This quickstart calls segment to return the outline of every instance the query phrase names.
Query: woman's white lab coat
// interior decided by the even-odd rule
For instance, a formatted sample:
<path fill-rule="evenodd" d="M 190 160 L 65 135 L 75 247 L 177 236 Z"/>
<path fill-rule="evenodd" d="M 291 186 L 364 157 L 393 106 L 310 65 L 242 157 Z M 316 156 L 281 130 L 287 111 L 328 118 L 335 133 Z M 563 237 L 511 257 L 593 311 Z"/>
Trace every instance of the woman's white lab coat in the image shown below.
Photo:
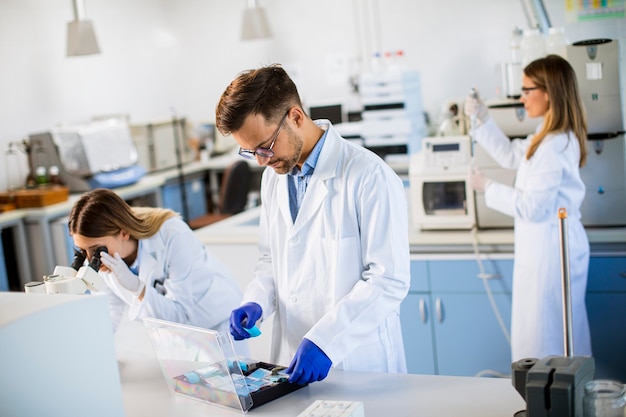
<path fill-rule="evenodd" d="M 176 217 L 167 220 L 156 234 L 139 242 L 139 278 L 145 285 L 145 295 L 141 302 L 121 286 L 113 274 L 100 272 L 111 292 L 111 309 L 114 328 L 118 327 L 127 304 L 129 307 L 129 319 L 149 317 L 221 331 L 229 331 L 229 319 L 231 311 L 239 305 L 242 293 L 225 266 L 210 254 L 204 245 L 180 218 Z M 155 289 L 155 282 L 160 282 L 165 291 Z"/>
<path fill-rule="evenodd" d="M 581 179 L 579 169 L 580 150 L 578 141 L 572 132 L 548 135 L 528 161 L 525 156 L 531 139 L 510 141 L 502 132 L 492 118 L 472 132 L 473 136 L 502 167 L 518 170 L 514 188 L 495 182 L 488 186 L 485 196 L 487 206 L 514 217 L 514 237 L 515 253 L 513 279 L 511 336 L 513 361 L 525 358 L 542 358 L 548 355 L 564 355 L 564 342 L 559 222 L 557 214 L 559 208 L 565 208 L 567 212 L 568 238 L 571 282 L 572 320 L 574 351 L 575 356 L 591 356 L 590 334 L 585 303 L 585 297 L 589 259 L 589 242 L 580 218 L 580 209 L 585 193 L 585 186 Z"/>
<path fill-rule="evenodd" d="M 391 372 L 407 372 L 399 316 L 400 304 L 407 294 L 410 281 L 410 269 L 408 235 L 408 215 L 405 191 L 401 180 L 378 156 L 341 138 L 327 121 L 318 121 L 319 126 L 329 131 L 295 223 L 290 216 L 287 175 L 278 175 L 271 167 L 264 171 L 261 188 L 261 210 L 258 263 L 255 278 L 246 289 L 243 302 L 252 301 L 261 304 L 264 319 L 275 312 L 271 350 L 271 362 L 288 366 L 304 336 L 310 339 L 327 354 L 335 367 L 352 370 Z"/>

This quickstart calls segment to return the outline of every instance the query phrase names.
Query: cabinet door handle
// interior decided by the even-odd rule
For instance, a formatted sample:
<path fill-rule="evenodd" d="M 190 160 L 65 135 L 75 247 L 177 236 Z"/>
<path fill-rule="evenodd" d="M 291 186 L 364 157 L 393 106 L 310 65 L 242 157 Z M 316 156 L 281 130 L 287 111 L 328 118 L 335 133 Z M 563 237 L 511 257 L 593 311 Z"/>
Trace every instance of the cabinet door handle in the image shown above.
<path fill-rule="evenodd" d="M 622 278 L 626 278 L 626 272 L 622 272 L 618 275 Z"/>
<path fill-rule="evenodd" d="M 502 275 L 497 273 L 492 274 L 486 273 L 479 273 L 478 275 L 477 273 L 477 278 L 482 279 L 502 279 Z"/>
<path fill-rule="evenodd" d="M 422 297 L 419 302 L 419 309 L 420 319 L 422 323 L 426 323 L 426 314 L 425 301 Z"/>
<path fill-rule="evenodd" d="M 435 308 L 437 320 L 440 323 L 442 323 L 443 319 L 443 314 L 442 303 L 440 298 L 437 298 L 435 304 Z"/>

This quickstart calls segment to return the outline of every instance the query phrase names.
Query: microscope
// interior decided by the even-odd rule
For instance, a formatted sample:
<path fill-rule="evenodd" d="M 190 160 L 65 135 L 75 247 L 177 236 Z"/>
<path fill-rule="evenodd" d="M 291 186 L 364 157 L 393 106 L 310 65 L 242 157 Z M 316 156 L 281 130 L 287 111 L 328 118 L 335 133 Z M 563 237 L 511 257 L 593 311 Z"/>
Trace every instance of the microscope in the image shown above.
<path fill-rule="evenodd" d="M 84 294 L 94 292 L 99 292 L 104 288 L 105 284 L 101 276 L 96 272 L 100 269 L 101 263 L 101 252 L 108 252 L 106 247 L 102 246 L 96 248 L 89 263 L 85 264 L 86 256 L 84 252 L 75 250 L 73 260 L 71 266 L 61 266 L 57 265 L 54 270 L 53 274 L 44 276 L 42 281 L 33 281 L 25 284 L 25 292 L 30 293 L 65 294 Z"/>

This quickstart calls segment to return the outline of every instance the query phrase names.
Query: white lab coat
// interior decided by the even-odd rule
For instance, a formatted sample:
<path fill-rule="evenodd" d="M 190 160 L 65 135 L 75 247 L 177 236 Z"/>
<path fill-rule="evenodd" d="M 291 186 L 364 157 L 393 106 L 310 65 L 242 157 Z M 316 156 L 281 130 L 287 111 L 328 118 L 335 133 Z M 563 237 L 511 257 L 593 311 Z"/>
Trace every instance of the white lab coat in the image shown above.
<path fill-rule="evenodd" d="M 254 301 L 262 306 L 264 319 L 275 312 L 271 350 L 271 362 L 288 366 L 304 336 L 314 342 L 331 360 L 334 366 L 341 369 L 400 373 L 407 372 L 399 316 L 400 304 L 407 294 L 410 281 L 410 269 L 406 196 L 402 181 L 378 156 L 341 138 L 327 120 L 315 122 L 329 131 L 295 223 L 292 222 L 289 205 L 287 175 L 278 175 L 271 167 L 264 171 L 261 187 L 261 212 L 259 242 L 259 259 L 254 279 L 245 290 L 243 302 Z"/>
<path fill-rule="evenodd" d="M 129 319 L 133 320 L 149 317 L 225 332 L 229 330 L 229 319 L 231 311 L 240 304 L 242 292 L 224 265 L 211 255 L 203 244 L 179 217 L 167 219 L 157 233 L 150 238 L 141 240 L 139 246 L 140 252 L 139 278 L 146 286 L 144 298 L 140 301 L 121 286 L 111 272 L 100 272 L 111 293 L 111 311 L 114 327 L 117 328 L 128 304 Z M 154 282 L 163 280 L 163 285 L 166 291 L 164 295 L 155 289 Z"/>
<path fill-rule="evenodd" d="M 514 237 L 515 253 L 513 277 L 511 337 L 513 362 L 523 358 L 543 358 L 547 356 L 564 354 L 564 342 L 559 220 L 557 214 L 559 207 L 567 210 L 568 237 L 571 285 L 573 347 L 575 356 L 591 356 L 590 334 L 585 303 L 585 297 L 589 259 L 589 245 L 587 236 L 580 219 L 580 209 L 585 193 L 585 186 L 581 179 L 579 171 L 580 148 L 577 140 L 572 132 L 548 135 L 528 161 L 525 156 L 532 135 L 525 139 L 511 141 L 503 134 L 492 118 L 472 132 L 473 136 L 502 167 L 518 170 L 514 188 L 495 182 L 488 186 L 484 196 L 487 206 L 514 217 Z"/>

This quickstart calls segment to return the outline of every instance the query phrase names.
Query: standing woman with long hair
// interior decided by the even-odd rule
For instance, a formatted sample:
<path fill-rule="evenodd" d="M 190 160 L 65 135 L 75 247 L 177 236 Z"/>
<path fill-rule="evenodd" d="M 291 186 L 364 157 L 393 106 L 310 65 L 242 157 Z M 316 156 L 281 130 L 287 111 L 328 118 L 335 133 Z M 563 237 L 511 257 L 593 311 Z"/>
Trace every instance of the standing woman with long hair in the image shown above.
<path fill-rule="evenodd" d="M 544 117 L 535 134 L 523 139 L 510 140 L 489 116 L 486 105 L 477 97 L 467 97 L 464 113 L 477 121 L 470 134 L 502 167 L 517 170 L 514 187 L 494 181 L 475 171 L 471 180 L 474 190 L 484 191 L 487 206 L 514 218 L 514 240 L 515 254 L 513 279 L 511 337 L 513 362 L 528 357 L 538 358 L 564 354 L 564 341 L 559 230 L 557 212 L 560 207 L 567 209 L 572 305 L 573 348 L 575 356 L 590 356 L 592 352 L 585 299 L 589 258 L 589 245 L 586 233 L 580 219 L 580 209 L 585 193 L 585 186 L 580 176 L 579 168 L 585 164 L 587 131 L 586 116 L 580 95 L 574 70 L 566 60 L 556 55 L 549 55 L 529 63 L 524 69 L 521 100 L 529 117 Z"/>
<path fill-rule="evenodd" d="M 69 219 L 69 230 L 76 247 L 89 261 L 98 247 L 106 247 L 108 253 L 101 253 L 102 266 L 99 272 L 111 294 L 111 312 L 114 328 L 117 329 L 127 306 L 130 320 L 151 317 L 221 331 L 228 331 L 230 311 L 240 304 L 242 292 L 224 265 L 211 255 L 205 246 L 175 212 L 167 209 L 143 207 L 131 207 L 115 193 L 107 189 L 96 189 L 82 195 L 72 208 Z"/>

